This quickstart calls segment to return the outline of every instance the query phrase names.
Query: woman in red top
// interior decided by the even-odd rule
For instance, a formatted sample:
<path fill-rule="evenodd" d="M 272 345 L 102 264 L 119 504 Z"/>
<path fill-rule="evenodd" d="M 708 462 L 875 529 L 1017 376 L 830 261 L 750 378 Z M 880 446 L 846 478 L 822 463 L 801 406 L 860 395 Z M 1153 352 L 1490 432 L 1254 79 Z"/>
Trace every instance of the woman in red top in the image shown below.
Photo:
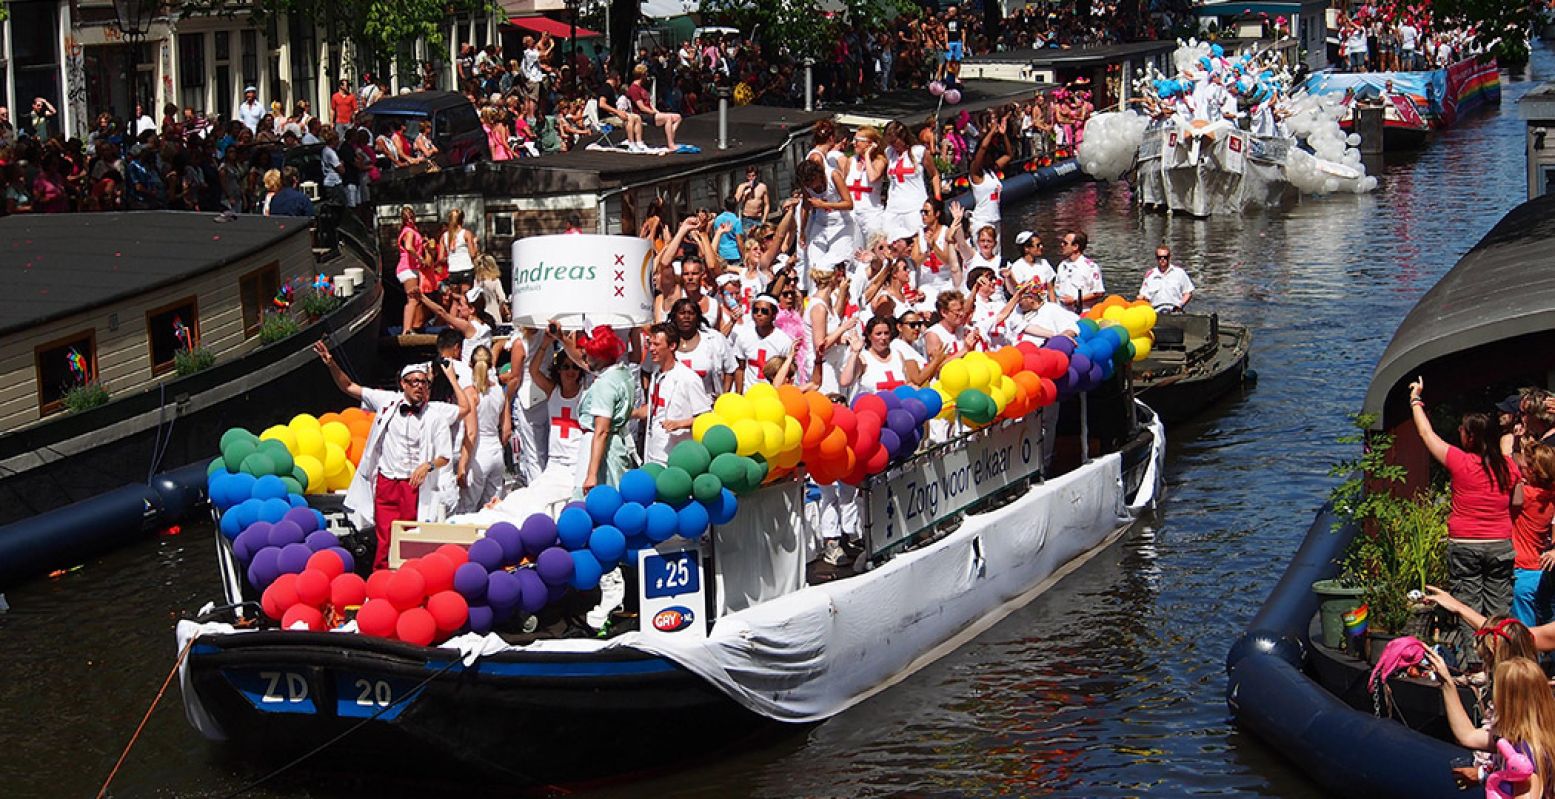
<path fill-rule="evenodd" d="M 1513 545 L 1515 551 L 1512 614 L 1530 628 L 1555 620 L 1555 578 L 1546 579 L 1546 568 L 1555 567 L 1555 551 L 1551 551 L 1552 521 L 1555 517 L 1555 448 L 1531 441 L 1524 450 L 1523 483 L 1517 484 L 1511 501 L 1516 515 L 1514 522 Z"/>
<path fill-rule="evenodd" d="M 1464 415 L 1458 429 L 1462 448 L 1448 444 L 1434 432 L 1422 401 L 1423 378 L 1410 383 L 1410 400 L 1415 426 L 1432 457 L 1446 468 L 1450 475 L 1451 509 L 1448 521 L 1448 567 L 1452 593 L 1484 615 L 1507 612 L 1511 605 L 1514 556 L 1511 502 L 1513 490 L 1521 478 L 1513 461 L 1501 452 L 1499 424 L 1495 415 L 1473 412 Z"/>

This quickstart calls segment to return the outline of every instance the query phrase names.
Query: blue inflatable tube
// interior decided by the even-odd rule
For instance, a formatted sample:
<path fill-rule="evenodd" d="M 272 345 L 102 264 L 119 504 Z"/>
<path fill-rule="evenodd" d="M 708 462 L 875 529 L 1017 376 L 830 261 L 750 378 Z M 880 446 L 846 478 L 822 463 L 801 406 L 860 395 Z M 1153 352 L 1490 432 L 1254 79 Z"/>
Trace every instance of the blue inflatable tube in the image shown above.
<path fill-rule="evenodd" d="M 129 486 L 0 527 L 0 592 L 25 580 L 59 569 L 68 568 L 185 518 L 204 501 L 207 459 L 154 477 L 149 484 Z"/>
<path fill-rule="evenodd" d="M 1322 508 L 1268 599 L 1227 654 L 1227 703 L 1238 726 L 1258 737 L 1313 779 L 1339 795 L 1414 799 L 1483 797 L 1483 788 L 1458 789 L 1450 770 L 1452 761 L 1468 753 L 1462 748 L 1418 732 L 1397 721 L 1358 711 L 1314 681 L 1304 672 L 1310 623 L 1319 606 L 1311 588 L 1313 582 L 1336 576 L 1339 560 L 1358 530 L 1354 525 L 1333 526 L 1337 518 L 1330 505 Z"/>
<path fill-rule="evenodd" d="M 1028 172 L 1022 172 L 1004 179 L 1000 203 L 1011 203 L 1020 201 L 1043 191 L 1060 187 L 1079 180 L 1084 177 L 1077 160 L 1071 158 Z M 958 202 L 969 212 L 975 207 L 975 200 L 970 189 L 949 199 Z"/>

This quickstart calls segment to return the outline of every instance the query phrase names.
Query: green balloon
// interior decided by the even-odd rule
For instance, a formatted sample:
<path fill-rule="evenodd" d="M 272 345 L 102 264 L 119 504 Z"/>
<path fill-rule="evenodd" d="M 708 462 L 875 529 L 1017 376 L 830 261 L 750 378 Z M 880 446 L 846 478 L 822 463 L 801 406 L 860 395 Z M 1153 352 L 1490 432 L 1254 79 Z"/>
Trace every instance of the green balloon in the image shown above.
<path fill-rule="evenodd" d="M 643 471 L 647 473 L 656 480 L 658 476 L 662 473 L 665 467 L 661 464 L 655 463 L 648 463 L 640 467 Z"/>
<path fill-rule="evenodd" d="M 257 449 L 254 443 L 241 439 L 235 439 L 222 447 L 223 459 L 228 472 L 238 472 L 246 458 L 254 454 Z"/>
<path fill-rule="evenodd" d="M 698 500 L 705 502 L 711 502 L 719 498 L 723 485 L 722 481 L 715 475 L 707 472 L 694 478 L 692 486 L 692 495 Z"/>
<path fill-rule="evenodd" d="M 677 467 L 667 467 L 655 478 L 658 500 L 671 504 L 681 503 L 685 501 L 691 496 L 693 481 L 690 475 L 684 470 Z"/>
<path fill-rule="evenodd" d="M 303 485 L 292 476 L 280 476 L 281 481 L 285 484 L 289 493 L 293 494 L 302 495 L 305 493 Z"/>
<path fill-rule="evenodd" d="M 724 454 L 733 454 L 737 452 L 738 446 L 737 437 L 730 427 L 723 425 L 715 425 L 707 430 L 701 442 L 712 459 Z"/>
<path fill-rule="evenodd" d="M 291 471 L 291 475 L 294 481 L 300 486 L 307 486 L 309 478 L 306 472 L 301 466 L 294 463 L 293 469 Z M 299 494 L 304 493 L 299 490 Z"/>
<path fill-rule="evenodd" d="M 764 459 L 757 457 L 747 457 L 742 459 L 746 470 L 746 492 L 753 491 L 761 485 L 768 473 L 768 466 Z"/>
<path fill-rule="evenodd" d="M 710 464 L 712 457 L 704 445 L 694 440 L 686 440 L 676 445 L 671 451 L 667 459 L 668 466 L 681 468 L 694 477 L 701 475 L 706 472 Z"/>
<path fill-rule="evenodd" d="M 244 459 L 241 466 L 243 471 L 256 477 L 274 474 L 275 469 L 275 462 L 267 453 L 255 452 Z"/>
<path fill-rule="evenodd" d="M 223 457 L 216 457 L 209 463 L 207 470 L 207 478 L 213 475 L 218 471 L 227 472 Z"/>
<path fill-rule="evenodd" d="M 296 465 L 293 457 L 282 442 L 272 440 L 263 441 L 259 451 L 271 458 L 274 463 L 274 469 L 271 473 L 280 476 L 291 475 Z M 273 446 L 264 446 L 267 444 L 273 444 Z"/>
<path fill-rule="evenodd" d="M 258 438 L 245 429 L 238 427 L 227 429 L 220 438 L 220 447 L 223 453 L 231 442 L 240 440 L 245 441 L 252 445 L 258 445 Z"/>
<path fill-rule="evenodd" d="M 738 494 L 744 490 L 747 479 L 747 468 L 745 464 L 745 458 L 732 453 L 724 453 L 715 457 L 712 461 L 708 472 L 720 481 L 723 486 Z"/>

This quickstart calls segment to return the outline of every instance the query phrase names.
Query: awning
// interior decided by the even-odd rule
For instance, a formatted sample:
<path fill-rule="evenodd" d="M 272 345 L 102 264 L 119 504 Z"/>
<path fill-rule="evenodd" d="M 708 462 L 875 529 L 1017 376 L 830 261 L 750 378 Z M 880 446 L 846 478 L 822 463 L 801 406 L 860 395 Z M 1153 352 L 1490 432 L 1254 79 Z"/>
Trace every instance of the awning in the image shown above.
<path fill-rule="evenodd" d="M 559 39 L 567 39 L 571 35 L 572 29 L 568 23 L 560 22 L 544 16 L 528 16 L 526 17 L 513 17 L 508 20 L 508 24 L 538 33 L 548 33 Z M 576 35 L 578 39 L 600 37 L 600 33 L 580 26 L 576 28 Z"/>

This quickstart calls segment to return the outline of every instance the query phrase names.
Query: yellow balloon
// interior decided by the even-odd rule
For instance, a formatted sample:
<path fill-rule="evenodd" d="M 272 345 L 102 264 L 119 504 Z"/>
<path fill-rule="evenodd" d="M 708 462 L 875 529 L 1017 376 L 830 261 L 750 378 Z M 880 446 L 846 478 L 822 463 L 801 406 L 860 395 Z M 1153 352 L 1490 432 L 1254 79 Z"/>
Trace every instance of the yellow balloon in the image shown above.
<path fill-rule="evenodd" d="M 1158 317 L 1157 313 L 1153 307 L 1146 306 L 1142 308 L 1146 322 L 1145 327 L 1146 331 L 1152 330 L 1158 321 Z"/>
<path fill-rule="evenodd" d="M 765 442 L 765 433 L 760 423 L 751 418 L 742 418 L 735 421 L 732 426 L 737 440 L 737 454 L 743 456 L 749 456 L 758 452 Z M 724 397 L 731 396 L 725 393 Z"/>
<path fill-rule="evenodd" d="M 784 416 L 784 442 L 782 452 L 802 450 L 802 444 L 804 429 L 796 418 Z"/>
<path fill-rule="evenodd" d="M 326 489 L 331 492 L 339 491 L 348 489 L 354 476 L 354 470 L 349 461 L 342 470 L 335 474 L 325 478 Z"/>
<path fill-rule="evenodd" d="M 968 363 L 979 362 L 984 362 L 988 360 L 986 353 L 980 350 L 970 350 L 962 355 L 961 358 Z"/>
<path fill-rule="evenodd" d="M 783 404 L 777 396 L 774 388 L 772 396 L 755 399 L 751 401 L 754 412 L 754 418 L 763 423 L 770 423 L 781 426 L 784 419 L 788 418 Z"/>
<path fill-rule="evenodd" d="M 345 450 L 331 441 L 325 443 L 325 456 L 322 462 L 324 475 L 328 478 L 338 474 L 343 469 L 349 465 Z"/>
<path fill-rule="evenodd" d="M 768 460 L 773 460 L 784 450 L 785 436 L 785 431 L 783 427 L 773 422 L 762 421 L 757 423 L 762 427 L 763 442 L 757 451 Z"/>
<path fill-rule="evenodd" d="M 293 428 L 297 443 L 297 449 L 293 451 L 294 455 L 308 455 L 321 462 L 325 454 L 325 442 L 322 432 L 318 426 L 309 427 L 303 426 L 299 428 Z"/>
<path fill-rule="evenodd" d="M 715 412 L 708 412 L 699 415 L 694 418 L 692 431 L 693 437 L 696 441 L 701 442 L 708 430 L 715 426 L 727 424 L 722 417 Z"/>
<path fill-rule="evenodd" d="M 997 384 L 1004 376 L 1002 367 L 999 362 L 989 357 L 983 362 L 983 366 L 988 370 L 989 376 L 989 385 Z"/>
<path fill-rule="evenodd" d="M 771 463 L 779 468 L 791 468 L 796 465 L 802 460 L 803 454 L 802 449 L 798 448 L 794 448 L 780 453 Z"/>
<path fill-rule="evenodd" d="M 331 422 L 321 426 L 321 432 L 326 442 L 334 444 L 344 450 L 348 450 L 351 443 L 352 435 L 349 427 L 341 422 Z"/>
<path fill-rule="evenodd" d="M 1140 361 L 1148 357 L 1153 346 L 1150 338 L 1141 336 L 1130 339 L 1135 349 L 1134 361 Z"/>
<path fill-rule="evenodd" d="M 744 393 L 746 398 L 754 402 L 766 399 L 781 401 L 777 389 L 768 383 L 758 383 L 748 387 Z"/>
<path fill-rule="evenodd" d="M 1126 307 L 1114 305 L 1107 308 L 1102 315 L 1103 320 L 1121 323 L 1125 316 Z"/>
<path fill-rule="evenodd" d="M 1141 307 L 1127 308 L 1122 321 L 1124 326 L 1129 331 L 1131 339 L 1142 336 L 1148 331 L 1148 321 L 1145 315 L 1145 309 Z"/>
<path fill-rule="evenodd" d="M 295 430 L 301 427 L 309 427 L 317 429 L 321 426 L 317 418 L 310 414 L 302 413 L 293 417 L 287 425 Z"/>
<path fill-rule="evenodd" d="M 935 385 L 934 388 L 941 398 L 942 409 L 936 418 L 943 420 L 948 420 L 954 417 L 956 412 L 955 401 L 955 397 L 939 385 Z"/>
<path fill-rule="evenodd" d="M 968 367 L 963 359 L 953 359 L 945 363 L 940 370 L 940 382 L 944 393 L 956 395 L 970 386 Z"/>
<path fill-rule="evenodd" d="M 287 425 L 276 425 L 267 429 L 258 437 L 262 440 L 277 440 L 284 444 L 289 452 L 297 453 L 297 437 Z"/>
<path fill-rule="evenodd" d="M 969 359 L 965 366 L 968 382 L 968 387 L 979 390 L 986 390 L 990 380 L 990 374 L 987 363 L 980 360 Z"/>
<path fill-rule="evenodd" d="M 726 393 L 719 396 L 714 404 L 714 412 L 729 422 L 737 423 L 741 420 L 754 419 L 754 411 L 746 397 L 732 393 Z"/>
<path fill-rule="evenodd" d="M 303 469 L 308 479 L 308 483 L 305 487 L 305 493 L 312 494 L 324 493 L 326 486 L 324 468 L 322 463 L 318 458 L 311 455 L 303 454 L 295 456 L 295 464 Z"/>

